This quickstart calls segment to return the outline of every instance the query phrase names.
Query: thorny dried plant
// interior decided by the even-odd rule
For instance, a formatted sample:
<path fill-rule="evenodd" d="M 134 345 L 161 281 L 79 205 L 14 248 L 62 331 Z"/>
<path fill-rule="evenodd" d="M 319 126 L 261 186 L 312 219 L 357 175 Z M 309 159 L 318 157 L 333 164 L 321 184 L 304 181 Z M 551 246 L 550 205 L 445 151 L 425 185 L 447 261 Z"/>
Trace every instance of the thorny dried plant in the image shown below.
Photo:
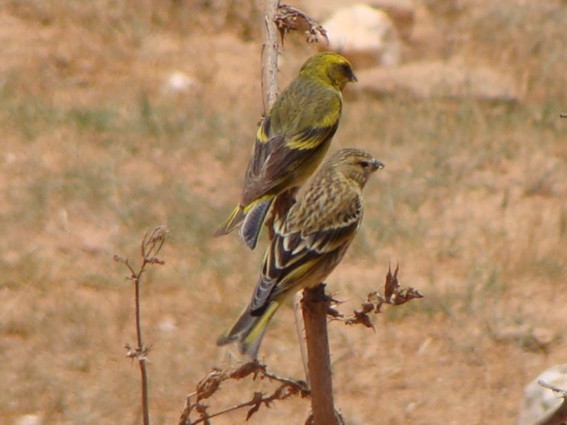
<path fill-rule="evenodd" d="M 166 226 L 157 226 L 151 232 L 147 230 L 144 235 L 141 245 L 142 264 L 136 272 L 127 259 L 114 254 L 114 261 L 124 264 L 130 272 L 130 276 L 126 278 L 134 282 L 135 292 L 135 314 L 137 342 L 136 348 L 127 342 L 124 346 L 127 351 L 126 357 L 132 359 L 137 359 L 139 363 L 142 383 L 141 384 L 143 419 L 144 425 L 150 425 L 149 412 L 148 381 L 146 363 L 148 360 L 148 355 L 151 350 L 151 345 L 145 346 L 143 342 L 141 323 L 140 292 L 141 276 L 146 271 L 146 266 L 156 264 L 163 265 L 165 262 L 156 257 L 164 246 L 168 232 Z"/>
<path fill-rule="evenodd" d="M 278 6 L 276 15 L 274 21 L 279 31 L 282 45 L 284 44 L 284 39 L 288 32 L 293 31 L 299 31 L 306 34 L 308 43 L 314 43 L 319 41 L 319 37 L 324 38 L 327 44 L 329 42 L 326 31 L 323 27 L 310 17 L 304 12 L 289 5 L 281 4 Z"/>
<path fill-rule="evenodd" d="M 235 368 L 222 369 L 214 368 L 196 385 L 196 390 L 187 396 L 185 407 L 180 417 L 179 425 L 195 425 L 200 424 L 209 425 L 212 418 L 243 408 L 248 408 L 246 420 L 250 419 L 263 406 L 270 407 L 273 402 L 285 400 L 294 395 L 298 395 L 303 398 L 312 396 L 308 386 L 305 381 L 282 378 L 267 371 L 267 366 L 256 361 L 252 361 Z M 330 309 L 329 313 L 332 317 L 343 321 L 347 324 L 361 324 L 368 327 L 374 328 L 369 315 L 371 313 L 380 313 L 384 304 L 395 306 L 404 304 L 414 299 L 424 297 L 419 291 L 410 287 L 404 288 L 399 285 L 398 278 L 398 265 L 392 274 L 390 267 L 385 279 L 384 296 L 376 291 L 368 294 L 367 299 L 362 305 L 361 309 L 346 317 L 334 309 Z M 254 392 L 249 400 L 240 403 L 213 413 L 208 412 L 209 406 L 203 402 L 219 391 L 223 383 L 229 380 L 241 380 L 251 376 L 253 380 L 266 378 L 271 382 L 280 383 L 274 391 L 267 395 L 261 392 Z M 312 423 L 312 416 L 308 417 L 306 424 Z M 338 417 L 339 423 L 343 423 L 342 418 Z"/>
<path fill-rule="evenodd" d="M 398 281 L 399 264 L 392 275 L 390 266 L 386 275 L 384 290 L 384 296 L 377 291 L 374 291 L 368 294 L 365 302 L 361 303 L 361 308 L 354 311 L 353 314 L 346 317 L 332 307 L 328 313 L 333 318 L 344 321 L 348 325 L 360 324 L 366 327 L 374 329 L 374 326 L 369 315 L 371 313 L 381 314 L 382 306 L 387 305 L 396 306 L 404 304 L 414 299 L 423 298 L 423 295 L 417 290 L 411 287 L 401 287 Z"/>
<path fill-rule="evenodd" d="M 303 398 L 309 396 L 309 389 L 305 382 L 280 377 L 267 371 L 267 366 L 253 360 L 236 368 L 231 368 L 224 370 L 215 368 L 197 384 L 196 391 L 187 396 L 185 407 L 180 417 L 179 425 L 195 425 L 201 423 L 206 425 L 210 424 L 210 419 L 248 406 L 246 420 L 250 419 L 262 406 L 270 407 L 273 402 L 284 400 L 297 394 Z M 267 395 L 261 392 L 254 392 L 249 400 L 214 413 L 207 413 L 208 406 L 202 402 L 209 398 L 221 389 L 221 384 L 228 380 L 241 380 L 251 376 L 253 380 L 266 379 L 279 384 L 274 391 Z M 191 420 L 191 414 L 199 416 Z"/>

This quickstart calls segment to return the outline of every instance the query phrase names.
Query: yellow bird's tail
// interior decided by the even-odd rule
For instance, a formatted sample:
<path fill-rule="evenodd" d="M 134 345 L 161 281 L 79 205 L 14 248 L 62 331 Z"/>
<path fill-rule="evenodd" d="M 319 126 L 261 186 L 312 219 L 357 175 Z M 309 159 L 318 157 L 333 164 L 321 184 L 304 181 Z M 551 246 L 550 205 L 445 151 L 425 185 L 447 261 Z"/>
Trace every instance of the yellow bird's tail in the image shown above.
<path fill-rule="evenodd" d="M 250 249 L 254 250 L 257 244 L 258 240 L 260 234 L 267 215 L 273 202 L 274 198 L 271 196 L 256 201 L 245 207 L 238 205 L 231 214 L 224 224 L 217 229 L 214 235 L 216 237 L 228 234 L 240 227 L 240 235 L 243 240 Z"/>
<path fill-rule="evenodd" d="M 246 214 L 243 207 L 241 205 L 237 205 L 223 225 L 222 225 L 215 231 L 214 236 L 217 237 L 225 235 L 230 233 L 238 228 L 242 223 L 246 217 Z"/>

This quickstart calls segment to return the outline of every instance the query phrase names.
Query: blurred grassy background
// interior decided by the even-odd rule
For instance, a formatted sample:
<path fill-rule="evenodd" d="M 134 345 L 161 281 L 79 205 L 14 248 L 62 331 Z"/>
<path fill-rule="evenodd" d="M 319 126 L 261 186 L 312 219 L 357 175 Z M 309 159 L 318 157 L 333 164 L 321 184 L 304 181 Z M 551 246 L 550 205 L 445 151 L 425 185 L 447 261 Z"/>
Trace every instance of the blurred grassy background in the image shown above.
<path fill-rule="evenodd" d="M 139 423 L 138 369 L 125 358 L 124 342 L 134 343 L 133 292 L 125 269 L 111 260 L 114 253 L 137 261 L 139 243 L 146 228 L 165 223 L 172 232 L 162 256 L 166 263 L 145 275 L 142 309 L 146 341 L 152 344 L 150 371 L 152 420 L 156 424 L 172 423 L 180 415 L 185 397 L 208 369 L 227 360 L 214 344 L 215 337 L 228 326 L 249 298 L 262 252 L 248 253 L 236 238 L 211 239 L 210 235 L 236 202 L 256 123 L 261 114 L 258 9 L 251 2 L 195 1 L 7 1 L 0 11 L 0 117 L 2 148 L 0 156 L 0 217 L 4 249 L 0 258 L 0 423 L 19 423 L 25 415 L 36 415 L 39 424 Z M 460 424 L 514 423 L 523 386 L 546 367 L 566 360 L 567 352 L 563 332 L 567 295 L 561 290 L 567 278 L 567 122 L 558 115 L 567 111 L 567 50 L 563 47 L 567 9 L 564 1 L 441 1 L 416 2 L 429 10 L 447 37 L 447 53 L 512 75 L 522 85 L 522 100 L 514 104 L 487 104 L 473 100 L 416 100 L 400 94 L 379 99 L 347 92 L 343 120 L 333 147 L 355 146 L 368 149 L 387 165 L 368 186 L 365 223 L 349 255 L 328 281 L 348 312 L 382 282 L 389 262 L 400 262 L 402 284 L 418 287 L 427 297 L 377 318 L 377 332 L 330 324 L 338 405 L 353 424 Z M 285 310 L 274 320 L 260 355 L 277 374 L 302 377 L 292 314 Z M 307 401 L 286 402 L 255 416 L 252 423 L 302 423 L 308 411 Z M 281 86 L 286 84 L 313 49 L 292 36 L 282 59 Z M 193 78 L 186 92 L 169 91 L 167 81 L 177 71 Z M 243 390 L 230 387 L 218 404 L 241 400 Z M 237 414 L 214 423 L 243 423 L 243 415 Z"/>

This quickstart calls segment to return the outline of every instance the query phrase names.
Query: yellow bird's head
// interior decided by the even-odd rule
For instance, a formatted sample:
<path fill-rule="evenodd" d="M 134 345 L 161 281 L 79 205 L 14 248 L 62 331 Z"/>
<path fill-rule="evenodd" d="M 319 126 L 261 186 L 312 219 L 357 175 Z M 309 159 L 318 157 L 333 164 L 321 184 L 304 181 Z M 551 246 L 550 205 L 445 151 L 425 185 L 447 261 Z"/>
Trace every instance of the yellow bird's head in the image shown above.
<path fill-rule="evenodd" d="M 357 80 L 350 63 L 344 56 L 333 52 L 322 52 L 309 58 L 302 67 L 300 71 L 300 76 L 317 79 L 325 83 L 330 85 L 338 90 L 342 90 L 348 82 L 356 82 Z"/>

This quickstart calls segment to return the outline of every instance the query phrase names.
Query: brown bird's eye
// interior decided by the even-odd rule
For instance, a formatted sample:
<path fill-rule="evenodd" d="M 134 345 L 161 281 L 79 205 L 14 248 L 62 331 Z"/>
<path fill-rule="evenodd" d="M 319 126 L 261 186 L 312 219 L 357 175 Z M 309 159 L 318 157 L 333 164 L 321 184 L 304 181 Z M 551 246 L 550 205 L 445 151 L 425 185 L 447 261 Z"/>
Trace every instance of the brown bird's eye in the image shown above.
<path fill-rule="evenodd" d="M 367 161 L 360 161 L 359 164 L 361 166 L 364 168 L 368 167 L 371 164 Z"/>

